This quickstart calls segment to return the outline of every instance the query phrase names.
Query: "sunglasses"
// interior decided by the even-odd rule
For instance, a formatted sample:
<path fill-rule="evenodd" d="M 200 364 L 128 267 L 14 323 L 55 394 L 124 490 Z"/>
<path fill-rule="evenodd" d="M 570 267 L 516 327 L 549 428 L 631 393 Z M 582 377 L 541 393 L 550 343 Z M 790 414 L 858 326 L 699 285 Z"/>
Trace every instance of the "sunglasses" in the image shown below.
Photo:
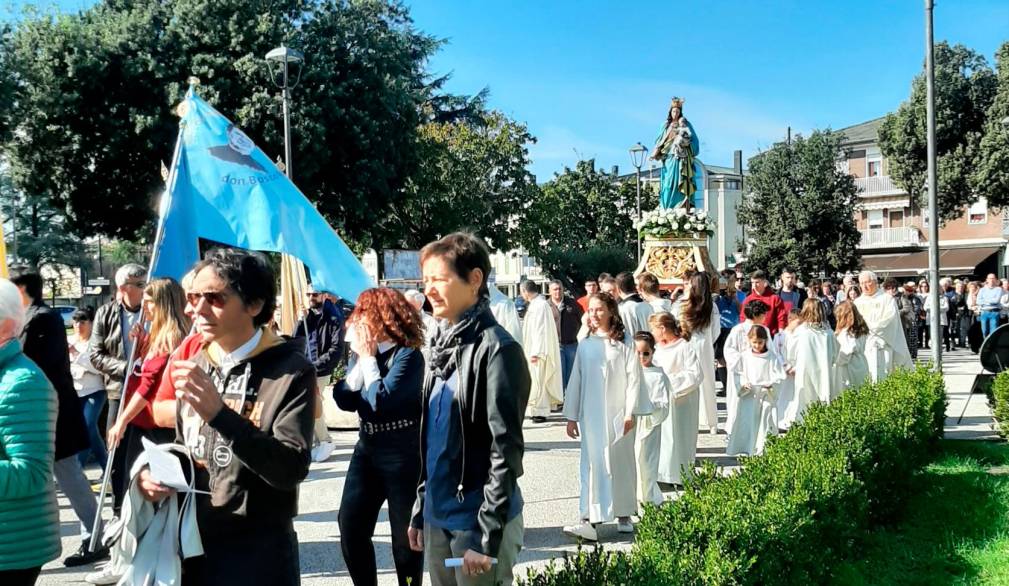
<path fill-rule="evenodd" d="M 308 292 L 307 291 L 306 296 L 311 297 L 317 297 L 321 295 L 320 293 L 316 292 Z"/>
<path fill-rule="evenodd" d="M 212 307 L 220 308 L 224 306 L 230 297 L 228 293 L 221 291 L 212 291 L 208 292 L 191 292 L 186 295 L 188 303 L 193 307 L 197 307 L 202 299 L 206 300 Z"/>
<path fill-rule="evenodd" d="M 652 352 L 650 351 L 640 351 L 639 350 L 638 355 L 641 356 L 647 357 L 652 355 Z"/>

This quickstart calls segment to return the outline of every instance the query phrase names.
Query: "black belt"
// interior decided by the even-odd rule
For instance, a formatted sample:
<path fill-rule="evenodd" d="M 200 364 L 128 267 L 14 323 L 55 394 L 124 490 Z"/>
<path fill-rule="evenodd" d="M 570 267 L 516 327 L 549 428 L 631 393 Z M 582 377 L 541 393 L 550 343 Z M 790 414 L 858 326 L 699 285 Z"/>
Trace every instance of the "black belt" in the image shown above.
<path fill-rule="evenodd" d="M 415 426 L 419 423 L 417 420 L 404 420 L 406 419 L 383 423 L 375 423 L 362 421 L 360 427 L 361 432 L 370 435 L 378 433 L 408 429 Z"/>

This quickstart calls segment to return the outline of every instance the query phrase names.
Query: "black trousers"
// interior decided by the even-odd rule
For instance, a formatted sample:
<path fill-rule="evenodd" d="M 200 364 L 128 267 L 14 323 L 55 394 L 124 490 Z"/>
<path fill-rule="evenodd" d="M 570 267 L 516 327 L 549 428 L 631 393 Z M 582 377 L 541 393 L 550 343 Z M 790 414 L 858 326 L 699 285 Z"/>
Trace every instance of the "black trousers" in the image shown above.
<path fill-rule="evenodd" d="M 417 426 L 406 429 L 379 433 L 372 435 L 362 434 L 355 448 L 348 470 L 338 517 L 341 539 L 341 550 L 354 586 L 373 586 L 377 584 L 377 573 L 374 549 L 372 541 L 375 528 L 383 503 L 387 501 L 393 553 L 399 584 L 417 586 L 422 583 L 423 553 L 409 549 L 407 534 L 420 473 L 419 432 Z"/>
<path fill-rule="evenodd" d="M 41 571 L 41 566 L 33 568 L 0 571 L 0 583 L 4 586 L 34 586 Z"/>
<path fill-rule="evenodd" d="M 299 543 L 292 524 L 270 530 L 241 532 L 225 536 L 210 534 L 201 531 L 205 555 L 183 561 L 182 586 L 299 586 L 300 580 Z"/>

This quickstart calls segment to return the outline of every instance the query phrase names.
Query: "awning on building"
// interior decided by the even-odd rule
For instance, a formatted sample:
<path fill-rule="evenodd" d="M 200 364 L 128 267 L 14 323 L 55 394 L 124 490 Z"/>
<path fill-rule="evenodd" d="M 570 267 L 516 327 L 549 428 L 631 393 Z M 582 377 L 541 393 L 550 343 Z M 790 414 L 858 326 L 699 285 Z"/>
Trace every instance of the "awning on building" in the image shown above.
<path fill-rule="evenodd" d="M 881 276 L 904 277 L 921 275 L 927 273 L 929 265 L 928 254 L 927 250 L 909 252 L 871 255 L 863 255 L 862 259 L 864 268 L 876 272 Z M 986 246 L 973 248 L 950 248 L 940 249 L 939 267 L 940 275 L 948 275 L 973 274 L 978 266 L 987 261 L 991 256 L 1000 252 L 1003 248 L 999 246 Z"/>

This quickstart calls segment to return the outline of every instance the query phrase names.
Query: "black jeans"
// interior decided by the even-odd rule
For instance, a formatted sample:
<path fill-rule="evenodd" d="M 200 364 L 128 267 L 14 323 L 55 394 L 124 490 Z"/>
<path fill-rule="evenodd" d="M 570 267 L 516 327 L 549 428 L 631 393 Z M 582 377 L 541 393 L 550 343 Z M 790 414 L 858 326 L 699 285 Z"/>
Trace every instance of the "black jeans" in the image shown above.
<path fill-rule="evenodd" d="M 0 571 L 0 583 L 4 586 L 34 586 L 41 571 L 41 566 L 33 568 Z"/>
<path fill-rule="evenodd" d="M 377 584 L 377 570 L 372 539 L 382 504 L 387 501 L 394 561 L 400 586 L 405 586 L 409 577 L 413 586 L 421 585 L 423 569 L 423 552 L 413 552 L 409 547 L 407 534 L 420 473 L 419 431 L 416 426 L 407 429 L 377 433 L 373 435 L 362 434 L 355 448 L 348 470 L 338 517 L 341 539 L 341 550 L 354 586 L 372 586 Z"/>
<path fill-rule="evenodd" d="M 208 534 L 201 530 L 205 555 L 183 561 L 183 586 L 296 586 L 300 584 L 299 546 L 297 536 L 293 529 L 293 522 L 285 526 L 269 530 L 240 532 L 226 535 Z"/>

